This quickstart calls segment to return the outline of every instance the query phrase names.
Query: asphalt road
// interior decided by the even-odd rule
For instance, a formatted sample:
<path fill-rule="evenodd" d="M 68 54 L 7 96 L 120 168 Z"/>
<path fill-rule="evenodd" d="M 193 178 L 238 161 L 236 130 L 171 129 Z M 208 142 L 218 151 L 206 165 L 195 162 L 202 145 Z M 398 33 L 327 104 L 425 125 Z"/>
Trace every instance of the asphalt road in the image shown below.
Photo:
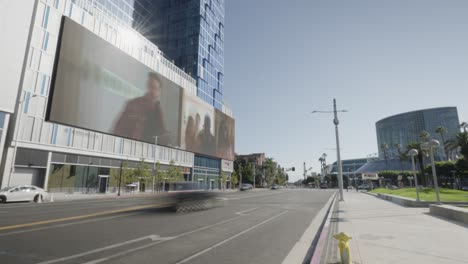
<path fill-rule="evenodd" d="M 35 204 L 12 204 L 0 205 L 0 263 L 190 263 L 281 263 L 309 225 L 314 217 L 335 192 L 324 190 L 269 190 L 253 192 L 232 193 L 221 196 L 224 205 L 208 210 L 185 213 L 175 213 L 159 208 L 161 201 L 154 197 L 132 198 L 113 200 L 91 200 Z"/>

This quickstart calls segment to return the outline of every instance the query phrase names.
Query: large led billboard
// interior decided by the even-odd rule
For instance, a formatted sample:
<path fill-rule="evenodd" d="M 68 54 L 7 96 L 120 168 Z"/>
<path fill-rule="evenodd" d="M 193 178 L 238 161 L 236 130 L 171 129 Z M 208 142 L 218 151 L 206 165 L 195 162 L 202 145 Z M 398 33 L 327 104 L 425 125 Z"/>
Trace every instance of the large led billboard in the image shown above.
<path fill-rule="evenodd" d="M 197 153 L 229 160 L 234 160 L 234 120 L 196 97 L 185 93 L 183 88 L 161 75 L 65 16 L 62 22 L 54 68 L 46 118 L 49 121 L 132 139 L 152 143 L 158 138 L 158 145 L 180 148 Z"/>

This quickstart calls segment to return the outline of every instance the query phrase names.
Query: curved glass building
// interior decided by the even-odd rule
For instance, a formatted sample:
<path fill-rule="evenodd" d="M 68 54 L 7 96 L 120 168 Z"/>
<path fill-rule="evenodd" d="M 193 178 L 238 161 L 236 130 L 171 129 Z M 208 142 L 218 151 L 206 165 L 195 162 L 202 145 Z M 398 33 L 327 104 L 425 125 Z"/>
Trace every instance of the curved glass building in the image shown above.
<path fill-rule="evenodd" d="M 437 139 L 442 143 L 442 139 L 440 135 L 435 131 L 438 126 L 442 126 L 446 127 L 448 131 L 444 136 L 445 141 L 452 138 L 460 131 L 459 126 L 459 119 L 456 107 L 439 107 L 408 112 L 388 117 L 380 120 L 376 122 L 376 129 L 379 155 L 380 159 L 384 159 L 384 152 L 380 146 L 384 143 L 388 145 L 387 158 L 398 158 L 398 153 L 397 144 L 401 144 L 401 151 L 405 151 L 408 143 L 421 141 L 421 132 L 426 131 L 430 133 L 432 139 Z M 435 154 L 435 158 L 439 160 L 445 159 L 444 152 L 441 144 L 440 148 Z"/>

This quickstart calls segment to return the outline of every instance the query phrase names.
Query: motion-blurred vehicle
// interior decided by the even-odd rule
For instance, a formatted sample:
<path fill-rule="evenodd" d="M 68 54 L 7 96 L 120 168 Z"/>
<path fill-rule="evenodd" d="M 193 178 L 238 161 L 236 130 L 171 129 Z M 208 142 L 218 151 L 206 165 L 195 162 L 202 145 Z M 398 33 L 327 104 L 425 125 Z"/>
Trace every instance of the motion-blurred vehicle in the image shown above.
<path fill-rule="evenodd" d="M 250 184 L 242 184 L 240 188 L 241 191 L 244 191 L 253 189 L 253 186 Z"/>
<path fill-rule="evenodd" d="M 204 188 L 205 186 L 198 183 L 188 182 L 184 182 L 180 183 L 175 183 L 174 191 L 169 192 L 165 195 L 164 206 L 178 212 L 193 211 L 204 210 L 209 209 L 218 205 L 220 201 L 217 198 L 217 193 L 213 191 L 208 190 Z"/>
<path fill-rule="evenodd" d="M 357 187 L 359 188 L 357 189 L 362 190 L 366 190 L 367 191 L 371 189 L 369 185 L 367 184 L 363 184 Z"/>
<path fill-rule="evenodd" d="M 322 184 L 321 182 L 319 186 L 320 188 L 321 189 L 328 189 L 328 186 L 326 182 L 322 182 Z"/>
<path fill-rule="evenodd" d="M 36 186 L 30 185 L 22 185 L 18 186 L 7 187 L 0 190 L 0 203 L 13 202 L 28 201 L 41 202 L 48 197 L 48 193 L 43 189 Z"/>
<path fill-rule="evenodd" d="M 279 186 L 275 184 L 271 186 L 271 190 L 275 190 L 279 189 Z"/>

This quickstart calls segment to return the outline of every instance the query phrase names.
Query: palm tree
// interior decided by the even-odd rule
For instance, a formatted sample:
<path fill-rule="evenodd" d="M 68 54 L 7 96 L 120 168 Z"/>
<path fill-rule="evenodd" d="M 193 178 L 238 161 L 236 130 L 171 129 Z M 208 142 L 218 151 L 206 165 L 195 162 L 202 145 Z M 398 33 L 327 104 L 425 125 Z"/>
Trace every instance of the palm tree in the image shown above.
<path fill-rule="evenodd" d="M 402 147 L 401 144 L 398 143 L 394 145 L 397 150 L 400 164 L 400 167 L 403 171 L 403 167 L 402 160 L 406 158 L 404 154 L 403 152 L 402 154 L 401 147 Z"/>
<path fill-rule="evenodd" d="M 441 136 L 443 149 L 444 151 L 444 155 L 447 159 L 447 160 L 449 159 L 447 153 L 445 145 L 445 140 L 444 133 L 445 135 L 448 131 L 448 129 L 446 127 L 442 126 L 438 126 L 435 131 L 435 132 Z"/>
<path fill-rule="evenodd" d="M 467 132 L 468 124 L 468 122 L 463 121 L 465 122 L 463 122 L 458 126 L 464 130 L 464 132 Z"/>
<path fill-rule="evenodd" d="M 327 154 L 325 153 L 324 152 L 320 158 L 319 157 L 319 161 L 321 164 L 321 168 L 322 174 L 326 174 L 325 173 L 326 165 L 326 160 Z M 323 178 L 324 175 L 322 175 Z"/>
<path fill-rule="evenodd" d="M 388 154 L 387 152 L 389 147 L 387 143 L 382 143 L 381 146 L 381 148 L 384 154 L 384 157 L 386 165 L 386 170 L 389 168 L 387 168 L 388 166 Z"/>
<path fill-rule="evenodd" d="M 460 152 L 463 156 L 464 160 L 468 162 L 468 132 L 464 131 L 466 132 L 460 132 L 456 135 L 455 139 L 447 140 L 446 145 L 447 149 L 454 151 L 460 148 Z"/>
<path fill-rule="evenodd" d="M 420 135 L 421 139 L 425 142 L 429 141 L 430 137 L 430 133 L 426 131 L 422 131 Z"/>

